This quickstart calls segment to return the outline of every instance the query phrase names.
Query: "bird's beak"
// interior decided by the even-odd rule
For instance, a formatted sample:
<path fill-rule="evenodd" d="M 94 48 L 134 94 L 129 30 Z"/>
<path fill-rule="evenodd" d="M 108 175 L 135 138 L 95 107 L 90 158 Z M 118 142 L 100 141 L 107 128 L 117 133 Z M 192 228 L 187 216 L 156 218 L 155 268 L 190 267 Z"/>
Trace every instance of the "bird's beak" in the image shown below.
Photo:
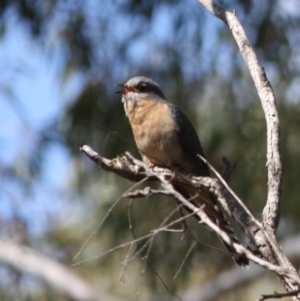
<path fill-rule="evenodd" d="M 123 84 L 115 84 L 115 87 L 122 87 L 122 90 L 114 92 L 116 93 L 114 94 L 124 94 L 125 89 L 125 85 Z"/>
<path fill-rule="evenodd" d="M 114 86 L 121 87 L 122 87 L 122 90 L 114 92 L 116 93 L 114 94 L 120 94 L 125 95 L 129 92 L 135 92 L 136 90 L 132 87 L 130 87 L 124 84 L 117 84 Z"/>

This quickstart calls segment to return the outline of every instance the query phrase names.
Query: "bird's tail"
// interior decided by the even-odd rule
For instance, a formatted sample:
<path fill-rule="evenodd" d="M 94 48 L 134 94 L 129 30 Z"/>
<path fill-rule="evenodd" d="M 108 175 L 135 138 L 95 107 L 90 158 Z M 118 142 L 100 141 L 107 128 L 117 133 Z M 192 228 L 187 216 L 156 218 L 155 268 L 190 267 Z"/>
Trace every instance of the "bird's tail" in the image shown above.
<path fill-rule="evenodd" d="M 245 257 L 237 253 L 232 245 L 233 244 L 229 244 L 226 242 L 220 237 L 220 239 L 231 255 L 232 257 L 239 266 L 244 267 L 248 266 L 249 264 L 249 260 Z M 220 210 L 220 217 L 221 221 L 222 222 L 217 225 L 221 228 L 220 229 L 227 233 L 230 238 L 231 242 L 234 243 L 241 244 L 239 240 L 235 234 L 232 228 L 229 223 L 225 218 L 222 212 Z"/>
<path fill-rule="evenodd" d="M 248 266 L 249 262 L 247 258 L 237 253 L 232 245 L 232 243 L 236 243 L 241 244 L 229 223 L 226 219 L 217 203 L 212 196 L 208 193 L 204 191 L 200 192 L 193 187 L 190 186 L 174 185 L 174 188 L 186 198 L 192 202 L 198 207 L 205 205 L 203 209 L 211 220 L 220 227 L 220 229 L 227 233 L 231 241 L 231 243 L 226 243 L 220 236 L 220 239 L 235 261 L 239 266 L 244 267 Z M 186 210 L 190 211 L 187 207 Z"/>

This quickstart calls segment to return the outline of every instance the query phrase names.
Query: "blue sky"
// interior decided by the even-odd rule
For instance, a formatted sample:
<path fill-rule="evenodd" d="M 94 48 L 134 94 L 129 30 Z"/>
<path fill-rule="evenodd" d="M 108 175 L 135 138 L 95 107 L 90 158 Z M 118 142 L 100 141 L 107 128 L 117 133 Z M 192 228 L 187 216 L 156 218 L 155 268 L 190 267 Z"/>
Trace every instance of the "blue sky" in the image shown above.
<path fill-rule="evenodd" d="M 79 91 L 80 81 L 77 77 L 62 89 L 59 74 L 59 60 L 52 56 L 47 55 L 37 43 L 33 43 L 23 27 L 16 23 L 8 27 L 8 30 L 1 42 L 0 53 L 0 62 L 2 69 L 0 80 L 0 118 L 4 126 L 0 127 L 0 139 L 1 143 L 0 154 L 0 160 L 6 164 L 13 164 L 21 154 L 25 156 L 32 151 L 35 139 L 37 139 L 37 131 L 50 122 L 62 112 L 62 107 Z M 13 202 L 8 193 L 3 192 L 0 196 L 0 207 L 1 215 L 9 217 L 15 214 L 20 215 L 30 222 L 32 232 L 39 233 L 46 225 L 47 217 L 66 205 L 60 196 L 54 193 L 64 188 L 69 161 L 69 157 L 65 149 L 58 145 L 53 145 L 47 153 L 42 155 L 46 158 L 41 180 L 35 187 L 33 195 L 28 198 L 18 191 L 18 186 L 10 182 L 11 187 L 5 187 L 5 191 L 13 191 L 17 204 Z M 26 174 L 26 167 L 20 159 L 19 171 Z M 40 218 L 32 219 L 33 215 Z"/>

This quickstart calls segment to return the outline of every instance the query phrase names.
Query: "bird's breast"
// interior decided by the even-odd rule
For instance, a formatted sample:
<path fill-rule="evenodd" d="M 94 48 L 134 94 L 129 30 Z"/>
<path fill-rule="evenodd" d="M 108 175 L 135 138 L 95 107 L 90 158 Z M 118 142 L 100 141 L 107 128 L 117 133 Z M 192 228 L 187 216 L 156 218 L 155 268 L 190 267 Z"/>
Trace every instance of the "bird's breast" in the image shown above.
<path fill-rule="evenodd" d="M 166 103 L 155 103 L 150 101 L 148 102 L 144 101 L 143 104 L 136 105 L 135 109 L 130 111 L 130 107 L 128 108 L 127 113 L 133 132 L 137 146 L 144 160 L 147 164 L 151 164 L 173 168 L 180 164 L 183 156 L 183 152 L 180 144 L 178 140 L 176 120 L 173 117 L 170 109 Z"/>

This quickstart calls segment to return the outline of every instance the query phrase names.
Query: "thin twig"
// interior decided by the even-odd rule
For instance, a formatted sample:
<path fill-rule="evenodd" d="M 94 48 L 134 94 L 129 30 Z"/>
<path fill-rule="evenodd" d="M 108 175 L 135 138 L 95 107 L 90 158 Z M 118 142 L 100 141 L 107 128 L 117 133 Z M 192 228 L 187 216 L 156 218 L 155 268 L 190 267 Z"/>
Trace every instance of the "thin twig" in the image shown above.
<path fill-rule="evenodd" d="M 273 298 L 278 299 L 286 297 L 296 296 L 300 293 L 300 289 L 298 290 L 284 293 L 280 293 L 274 292 L 274 294 L 266 294 L 261 296 L 258 300 L 259 301 L 261 301 Z"/>
<path fill-rule="evenodd" d="M 120 245 L 110 249 L 100 254 L 78 262 L 72 264 L 73 267 L 76 267 L 84 263 L 89 262 L 93 260 L 99 259 L 106 255 L 115 251 L 123 248 L 133 243 L 136 243 L 153 236 L 156 235 L 161 232 L 164 231 L 175 224 L 180 222 L 184 219 L 196 214 L 198 209 L 200 210 L 200 208 L 197 208 L 197 210 L 187 215 L 183 218 L 180 218 L 172 222 L 165 226 L 158 229 L 152 230 L 154 231 L 149 234 L 147 234 L 141 237 L 126 243 Z M 139 255 L 144 249 L 145 248 L 141 248 L 134 256 Z M 131 260 L 132 258 L 128 259 Z M 148 245 L 144 246 L 147 247 L 147 246 Z"/>
<path fill-rule="evenodd" d="M 145 256 L 142 256 L 142 264 L 140 276 L 140 280 L 137 289 L 137 294 L 136 292 L 137 298 L 136 300 L 138 300 L 140 296 L 140 288 L 142 283 L 142 279 L 143 281 L 146 270 L 146 266 L 149 265 L 148 259 L 154 242 L 155 235 L 150 238 L 150 242 Z"/>
<path fill-rule="evenodd" d="M 109 215 L 122 198 L 124 196 L 120 196 L 117 201 L 113 203 L 113 204 L 108 210 L 104 216 L 100 221 L 96 227 L 87 239 L 83 245 L 80 249 L 76 254 L 73 259 L 73 264 L 76 264 L 76 260 L 77 258 L 83 251 L 91 240 L 97 233 Z M 127 190 L 127 192 L 139 185 L 147 180 L 147 178 L 144 178 L 139 182 L 135 184 Z"/>
<path fill-rule="evenodd" d="M 97 233 L 109 215 L 122 198 L 122 196 L 119 198 L 118 198 L 108 210 L 104 216 L 100 221 L 96 227 L 94 229 L 90 235 L 86 240 L 80 249 L 76 254 L 73 259 L 73 264 L 76 264 L 76 260 L 78 256 L 82 253 L 87 246 L 88 244 L 91 240 Z"/>
<path fill-rule="evenodd" d="M 169 293 L 173 295 L 174 297 L 180 301 L 182 301 L 182 299 L 171 290 L 164 281 L 154 268 L 152 267 L 148 261 L 146 261 L 146 263 L 148 267 L 154 274 Z M 136 237 L 133 230 L 133 226 L 131 218 L 131 212 L 132 200 L 130 200 L 128 211 L 129 223 L 129 227 L 131 230 L 133 237 L 136 238 Z M 176 208 L 172 210 L 169 214 L 163 221 L 160 226 L 162 226 L 166 224 L 166 223 L 173 215 L 177 210 L 178 208 L 182 207 L 182 204 L 179 204 Z M 137 244 L 136 242 L 137 246 L 139 246 L 138 242 Z"/>
<path fill-rule="evenodd" d="M 122 263 L 123 267 L 119 280 L 124 283 L 125 283 L 125 272 L 127 268 L 128 264 L 127 258 L 130 257 L 133 252 L 133 249 L 136 248 L 136 244 L 131 244 L 129 247 L 128 252 L 127 250 L 126 256 L 123 262 Z"/>
<path fill-rule="evenodd" d="M 72 264 L 73 267 L 76 267 L 88 262 L 98 259 L 102 258 L 102 257 L 115 251 L 121 249 L 134 243 L 136 243 L 152 236 L 153 236 L 153 232 L 149 234 L 145 235 L 129 242 L 119 245 L 104 252 L 100 254 L 89 258 Z"/>
<path fill-rule="evenodd" d="M 226 181 L 216 169 L 212 166 L 208 160 L 199 154 L 198 153 L 198 157 L 204 162 L 208 165 L 208 166 L 213 172 L 221 182 L 229 193 L 230 193 L 239 204 L 251 218 L 251 219 L 255 221 L 256 220 L 252 214 L 244 204 L 242 201 L 230 187 Z"/>
<path fill-rule="evenodd" d="M 183 267 L 193 248 L 195 247 L 196 243 L 196 241 L 193 241 L 193 242 L 186 254 L 180 265 L 178 270 L 174 276 L 173 279 L 176 279 Z"/>
<path fill-rule="evenodd" d="M 161 232 L 164 232 L 168 230 L 168 228 L 192 216 L 196 214 L 196 212 L 192 212 L 192 213 L 186 215 L 174 221 L 169 223 L 169 224 L 164 226 L 160 226 L 160 227 L 151 231 L 152 235 L 144 244 L 142 247 L 140 247 L 138 251 L 130 258 L 127 260 L 129 261 L 133 260 L 136 256 L 140 255 L 148 246 L 151 242 L 152 238 L 153 235 L 153 237 Z M 174 213 L 174 209 L 164 220 L 162 224 L 168 220 Z M 145 238 L 147 238 L 146 236 Z"/>
<path fill-rule="evenodd" d="M 230 178 L 234 171 L 237 165 L 237 160 L 235 160 L 231 162 L 224 156 L 222 158 L 222 162 L 224 163 L 225 167 L 225 171 L 223 173 L 223 177 L 228 184 Z"/>

